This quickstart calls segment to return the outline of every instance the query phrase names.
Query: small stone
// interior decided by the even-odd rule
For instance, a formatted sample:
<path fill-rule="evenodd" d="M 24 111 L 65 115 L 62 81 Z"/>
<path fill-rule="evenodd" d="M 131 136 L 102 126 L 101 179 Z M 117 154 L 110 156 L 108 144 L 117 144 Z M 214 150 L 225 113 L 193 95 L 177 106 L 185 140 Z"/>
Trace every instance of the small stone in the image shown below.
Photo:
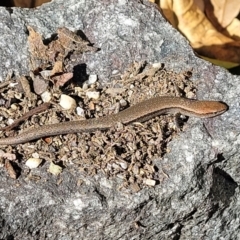
<path fill-rule="evenodd" d="M 50 92 L 48 91 L 43 92 L 41 95 L 41 99 L 42 97 L 43 102 L 50 102 L 51 98 L 52 97 Z"/>
<path fill-rule="evenodd" d="M 16 179 L 17 177 L 17 173 L 12 164 L 11 161 L 7 160 L 6 159 L 5 165 L 5 169 L 6 169 L 8 173 L 11 178 Z"/>
<path fill-rule="evenodd" d="M 162 65 L 163 64 L 159 62 L 157 63 L 153 63 L 152 66 L 154 68 L 160 68 Z"/>
<path fill-rule="evenodd" d="M 134 175 L 138 175 L 139 173 L 139 166 L 136 164 L 134 164 L 132 170 L 134 174 Z"/>
<path fill-rule="evenodd" d="M 35 151 L 32 155 L 33 158 L 39 158 L 39 154 L 36 152 Z"/>
<path fill-rule="evenodd" d="M 95 110 L 95 105 L 91 100 L 88 105 L 89 109 L 91 110 Z"/>
<path fill-rule="evenodd" d="M 133 93 L 133 91 L 131 90 L 128 91 L 128 96 L 131 97 Z"/>
<path fill-rule="evenodd" d="M 112 168 L 117 169 L 119 169 L 120 166 L 118 164 L 114 163 L 112 163 Z"/>
<path fill-rule="evenodd" d="M 82 91 L 83 89 L 84 91 L 88 89 L 88 83 L 86 82 L 84 82 L 82 87 Z"/>
<path fill-rule="evenodd" d="M 94 91 L 88 91 L 90 92 L 86 92 L 86 96 L 90 99 L 96 99 L 94 100 L 99 99 L 100 95 L 100 92 Z"/>
<path fill-rule="evenodd" d="M 137 193 L 138 192 L 141 190 L 138 184 L 136 183 L 132 183 L 130 186 L 130 187 L 132 190 L 133 191 Z"/>
<path fill-rule="evenodd" d="M 33 84 L 34 92 L 39 95 L 43 94 L 47 89 L 49 84 L 49 81 L 45 80 L 44 78 L 40 76 L 36 76 L 34 79 Z"/>
<path fill-rule="evenodd" d="M 77 107 L 76 109 L 77 115 L 82 116 L 80 117 L 85 117 L 84 109 L 80 107 Z"/>
<path fill-rule="evenodd" d="M 61 167 L 58 165 L 57 165 L 52 162 L 51 161 L 49 168 L 50 169 L 48 169 L 51 174 L 56 175 L 60 174 L 62 171 L 62 167 Z"/>
<path fill-rule="evenodd" d="M 40 72 L 41 76 L 45 79 L 49 79 L 51 76 L 51 74 L 52 70 L 44 70 Z"/>
<path fill-rule="evenodd" d="M 31 169 L 37 168 L 41 163 L 43 161 L 39 158 L 29 158 L 26 162 L 25 164 L 27 164 L 25 165 Z"/>
<path fill-rule="evenodd" d="M 11 104 L 11 109 L 13 110 L 17 110 L 18 108 L 19 107 L 15 104 Z"/>
<path fill-rule="evenodd" d="M 121 163 L 121 160 L 118 164 L 122 167 L 121 168 L 126 170 L 128 167 L 128 166 L 127 162 L 123 161 Z"/>
<path fill-rule="evenodd" d="M 156 181 L 151 179 L 145 179 L 144 183 L 147 185 L 151 186 L 155 186 L 156 185 Z"/>
<path fill-rule="evenodd" d="M 121 94 L 125 92 L 126 90 L 123 88 L 109 88 L 107 89 L 106 89 L 105 93 L 106 91 L 106 93 L 111 95 L 112 96 L 120 95 Z"/>
<path fill-rule="evenodd" d="M 75 99 L 74 99 L 71 97 L 67 95 L 63 94 L 62 94 L 60 98 L 60 103 L 59 103 L 62 108 L 67 110 L 71 109 L 76 108 L 77 105 Z"/>
<path fill-rule="evenodd" d="M 8 125 L 10 125 L 14 123 L 14 119 L 10 118 L 9 118 L 7 122 L 8 122 Z"/>
<path fill-rule="evenodd" d="M 11 83 L 8 85 L 12 88 L 17 86 L 19 84 L 17 83 Z"/>
<path fill-rule="evenodd" d="M 22 99 L 22 93 L 18 93 L 14 94 L 14 97 L 17 99 Z"/>
<path fill-rule="evenodd" d="M 17 158 L 15 154 L 13 153 L 7 152 L 5 153 L 4 151 L 0 151 L 0 159 L 3 158 L 7 159 L 8 160 L 15 161 Z"/>
<path fill-rule="evenodd" d="M 127 102 L 125 99 L 121 99 L 120 101 L 120 105 L 123 107 L 127 106 L 128 103 Z"/>
<path fill-rule="evenodd" d="M 119 73 L 119 70 L 116 69 L 112 71 L 112 75 L 115 75 Z"/>
<path fill-rule="evenodd" d="M 186 97 L 190 99 L 194 99 L 195 95 L 195 93 L 191 92 L 187 92 L 186 95 Z"/>
<path fill-rule="evenodd" d="M 97 80 L 97 75 L 90 75 L 88 81 L 87 82 L 89 85 L 94 84 Z"/>

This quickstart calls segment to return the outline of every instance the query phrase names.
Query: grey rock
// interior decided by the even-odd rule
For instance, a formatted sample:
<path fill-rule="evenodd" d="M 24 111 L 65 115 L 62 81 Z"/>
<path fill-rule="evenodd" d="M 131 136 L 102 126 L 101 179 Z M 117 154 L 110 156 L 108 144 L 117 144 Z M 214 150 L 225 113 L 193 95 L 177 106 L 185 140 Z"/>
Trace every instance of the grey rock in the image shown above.
<path fill-rule="evenodd" d="M 185 38 L 169 25 L 154 6 L 146 1 L 128 0 L 69 0 L 71 1 L 55 0 L 36 9 L 0 8 L 0 51 L 1 55 L 0 74 L 2 82 L 10 70 L 17 74 L 29 74 L 29 58 L 26 26 L 31 25 L 47 39 L 59 28 L 64 26 L 72 30 L 81 30 L 92 43 L 102 50 L 96 53 L 85 53 L 80 60 L 87 65 L 88 74 L 97 74 L 102 82 L 110 81 L 113 72 L 121 74 L 132 61 L 163 62 L 167 68 L 177 72 L 189 70 L 193 72 L 192 80 L 198 81 L 198 99 L 219 99 L 229 104 L 229 111 L 220 117 L 205 120 L 189 119 L 186 129 L 173 141 L 168 145 L 171 151 L 158 161 L 158 167 L 169 176 L 160 184 L 153 188 L 146 188 L 135 194 L 129 194 L 116 190 L 116 180 L 109 180 L 102 174 L 91 177 L 79 176 L 78 170 L 70 172 L 66 169 L 61 175 L 62 183 L 57 186 L 57 178 L 43 172 L 43 179 L 48 180 L 35 183 L 20 178 L 16 181 L 8 178 L 4 170 L 0 169 L 1 196 L 0 201 L 0 239 L 157 239 L 240 239 L 239 226 L 240 198 L 238 184 L 240 180 L 239 170 L 240 118 L 240 92 L 239 77 L 232 75 L 225 70 L 197 58 Z M 76 179 L 84 178 L 84 184 L 78 187 Z M 36 171 L 45 171 L 44 167 Z"/>

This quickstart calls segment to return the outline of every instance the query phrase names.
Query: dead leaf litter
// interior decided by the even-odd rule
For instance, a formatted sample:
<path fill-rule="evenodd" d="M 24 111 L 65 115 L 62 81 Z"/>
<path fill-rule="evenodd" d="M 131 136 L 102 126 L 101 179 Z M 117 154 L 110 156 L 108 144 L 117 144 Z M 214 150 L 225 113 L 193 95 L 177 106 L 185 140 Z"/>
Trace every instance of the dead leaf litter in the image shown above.
<path fill-rule="evenodd" d="M 16 78 L 16 85 L 5 85 L 0 89 L 1 115 L 0 128 L 6 128 L 9 124 L 9 119 L 17 120 L 30 111 L 34 113 L 12 130 L 1 133 L 1 138 L 16 135 L 26 129 L 48 124 L 83 119 L 96 118 L 116 113 L 139 102 L 159 95 L 184 96 L 191 98 L 195 97 L 195 88 L 189 79 L 190 73 L 177 73 L 166 70 L 162 64 L 133 63 L 122 76 L 115 77 L 112 82 L 102 87 L 97 80 L 97 76 L 93 75 L 81 85 L 69 79 L 65 82 L 61 78 L 60 83 L 52 79 L 57 75 L 66 74 L 65 70 L 66 62 L 70 67 L 69 54 L 75 51 L 93 51 L 97 50 L 77 35 L 71 35 L 68 45 L 63 45 L 62 40 L 56 40 L 47 45 L 42 46 L 39 34 L 35 33 L 30 27 L 30 50 L 32 54 L 33 72 L 32 77 Z M 53 174 L 61 174 L 62 168 L 58 163 L 63 163 L 65 167 L 78 169 L 81 173 L 92 176 L 101 171 L 109 178 L 118 177 L 122 182 L 121 188 L 130 189 L 136 193 L 144 187 L 154 186 L 159 183 L 163 173 L 153 163 L 167 151 L 167 144 L 177 132 L 174 121 L 174 116 L 164 115 L 152 119 L 144 123 L 136 123 L 125 126 L 120 123 L 106 131 L 97 131 L 93 133 L 84 133 L 63 135 L 49 138 L 42 139 L 15 146 L 7 146 L 4 152 L 22 157 L 15 160 L 19 167 L 28 159 L 33 159 L 34 154 L 38 153 L 38 158 L 43 160 L 45 165 L 48 161 L 50 166 L 54 166 L 59 171 L 48 169 Z M 51 96 L 51 107 L 35 114 L 33 109 L 44 103 L 42 97 L 43 92 L 33 88 L 33 82 L 43 76 L 39 72 L 53 69 L 56 61 L 62 61 L 61 72 L 54 71 L 53 75 L 49 74 L 43 81 L 50 81 L 44 85 L 45 89 Z M 59 105 L 59 101 L 64 94 L 75 100 L 73 109 L 65 110 Z M 64 38 L 69 31 L 65 29 L 59 34 L 60 29 L 57 34 Z M 6 162 L 9 167 L 9 162 L 7 158 Z M 44 50 L 45 54 L 38 52 Z M 31 166 L 36 164 L 34 160 Z M 62 52 L 59 52 L 59 45 Z"/>

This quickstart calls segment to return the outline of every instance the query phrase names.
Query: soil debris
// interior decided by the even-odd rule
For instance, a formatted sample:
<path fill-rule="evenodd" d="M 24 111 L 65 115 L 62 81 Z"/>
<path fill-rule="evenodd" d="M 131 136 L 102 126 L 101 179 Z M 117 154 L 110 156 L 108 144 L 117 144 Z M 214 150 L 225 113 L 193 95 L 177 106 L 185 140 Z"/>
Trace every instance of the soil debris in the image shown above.
<path fill-rule="evenodd" d="M 98 82 L 96 75 L 84 81 L 76 81 L 71 72 L 66 72 L 65 65 L 71 66 L 69 55 L 77 51 L 94 51 L 98 50 L 89 43 L 67 29 L 58 29 L 58 38 L 47 45 L 43 44 L 41 35 L 29 28 L 30 35 L 29 39 L 34 69 L 27 77 L 16 80 L 17 85 L 2 85 L 0 99 L 1 105 L 0 128 L 11 130 L 8 126 L 9 119 L 25 121 L 20 125 L 15 126 L 15 131 L 1 132 L 1 138 L 17 134 L 25 129 L 48 124 L 81 119 L 97 118 L 115 113 L 144 100 L 160 95 L 192 97 L 195 95 L 195 88 L 189 79 L 191 76 L 190 72 L 178 73 L 165 69 L 164 65 L 157 63 L 151 65 L 145 62 L 134 63 L 120 76 L 115 76 L 112 82 L 103 86 Z M 42 139 L 15 146 L 9 146 L 3 151 L 21 156 L 17 161 L 18 166 L 22 167 L 27 159 L 31 158 L 33 153 L 37 152 L 40 159 L 44 159 L 44 164 L 58 167 L 57 171 L 53 170 L 53 174 L 58 174 L 71 168 L 77 169 L 83 174 L 92 176 L 101 171 L 109 178 L 120 178 L 122 183 L 119 189 L 129 189 L 134 192 L 138 192 L 144 187 L 153 187 L 165 179 L 164 171 L 155 165 L 155 161 L 168 151 L 167 144 L 177 133 L 174 116 L 164 115 L 152 119 L 144 123 L 136 123 L 125 126 L 120 123 L 106 131 L 92 133 L 70 134 L 48 138 L 47 142 Z M 75 107 L 68 110 L 62 108 L 59 104 L 62 94 L 72 97 L 76 103 Z M 43 112 L 31 110 L 41 108 L 43 101 L 42 97 L 43 91 L 48 93 L 49 102 Z M 39 81 L 44 79 L 44 89 L 35 90 L 38 84 L 33 84 L 34 81 Z M 64 168 L 59 166 L 59 162 L 64 163 Z M 75 66 L 72 64 L 72 73 Z M 10 107 L 14 104 L 14 108 Z"/>

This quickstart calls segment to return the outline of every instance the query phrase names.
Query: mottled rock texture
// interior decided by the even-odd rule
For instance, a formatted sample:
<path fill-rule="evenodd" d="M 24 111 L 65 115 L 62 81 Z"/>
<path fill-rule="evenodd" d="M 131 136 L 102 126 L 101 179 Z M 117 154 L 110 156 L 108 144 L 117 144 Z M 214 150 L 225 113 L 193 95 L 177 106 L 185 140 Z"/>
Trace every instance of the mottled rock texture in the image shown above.
<path fill-rule="evenodd" d="M 215 99 L 225 101 L 229 106 L 229 111 L 220 117 L 206 120 L 189 119 L 186 129 L 168 145 L 170 152 L 158 161 L 158 167 L 166 177 L 162 183 L 153 188 L 146 188 L 135 194 L 128 194 L 117 190 L 117 179 L 110 180 L 101 174 L 91 177 L 80 176 L 78 171 L 64 170 L 60 177 L 54 177 L 47 173 L 45 166 L 35 171 L 40 171 L 43 179 L 39 182 L 30 181 L 21 177 L 17 180 L 10 179 L 3 167 L 0 171 L 0 229 L 0 239 L 7 239 L 150 239 L 239 239 L 239 226 L 240 198 L 239 194 L 240 170 L 239 164 L 240 154 L 240 90 L 239 77 L 231 75 L 225 70 L 215 66 L 196 57 L 188 43 L 161 15 L 155 6 L 146 1 L 128 0 L 55 0 L 36 9 L 0 8 L 0 77 L 3 82 L 8 72 L 28 75 L 30 68 L 26 26 L 30 25 L 48 39 L 58 28 L 64 26 L 72 30 L 81 30 L 92 43 L 101 50 L 96 53 L 83 54 L 81 61 L 86 64 L 88 73 L 98 75 L 100 81 L 104 82 L 111 81 L 109 77 L 114 73 L 122 73 L 132 61 L 163 62 L 167 68 L 177 72 L 192 70 L 192 78 L 198 86 L 197 97 L 203 99 Z M 83 179 L 83 184 L 77 184 L 79 179 Z M 62 183 L 58 184 L 60 178 Z"/>

